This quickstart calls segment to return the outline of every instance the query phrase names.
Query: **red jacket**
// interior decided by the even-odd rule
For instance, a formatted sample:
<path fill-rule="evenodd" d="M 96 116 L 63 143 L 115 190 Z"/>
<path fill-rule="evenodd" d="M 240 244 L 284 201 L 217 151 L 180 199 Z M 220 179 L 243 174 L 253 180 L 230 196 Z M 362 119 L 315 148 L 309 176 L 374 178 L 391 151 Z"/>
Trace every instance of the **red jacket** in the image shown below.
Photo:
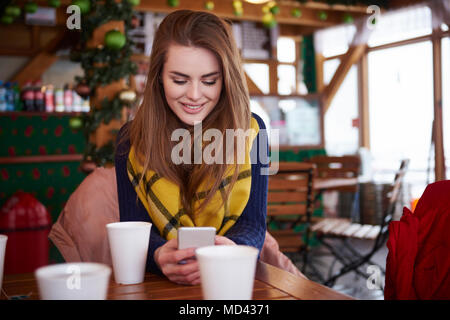
<path fill-rule="evenodd" d="M 432 183 L 427 187 L 419 201 L 413 215 L 409 209 L 404 208 L 402 217 L 400 221 L 391 222 L 389 226 L 389 238 L 387 244 L 389 251 L 387 259 L 386 268 L 385 300 L 398 299 L 450 299 L 450 180 Z"/>

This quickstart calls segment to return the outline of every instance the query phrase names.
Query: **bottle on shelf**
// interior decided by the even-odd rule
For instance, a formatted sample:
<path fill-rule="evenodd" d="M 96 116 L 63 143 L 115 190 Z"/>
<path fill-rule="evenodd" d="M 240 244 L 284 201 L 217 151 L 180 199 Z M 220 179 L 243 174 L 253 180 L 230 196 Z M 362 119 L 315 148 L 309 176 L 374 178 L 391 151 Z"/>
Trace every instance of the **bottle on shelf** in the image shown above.
<path fill-rule="evenodd" d="M 6 82 L 4 87 L 5 89 L 5 95 L 6 107 L 6 111 L 14 111 L 15 104 L 14 97 L 15 99 L 14 95 L 13 84 L 10 82 Z"/>
<path fill-rule="evenodd" d="M 64 90 L 64 103 L 65 111 L 68 112 L 72 112 L 73 110 L 73 95 L 72 88 L 70 84 L 66 84 Z"/>
<path fill-rule="evenodd" d="M 45 96 L 44 91 L 45 93 L 45 87 L 42 86 L 42 82 L 41 81 L 37 81 L 35 82 L 34 91 L 34 103 L 35 111 L 40 112 L 44 112 L 45 110 Z"/>
<path fill-rule="evenodd" d="M 31 81 L 28 81 L 23 88 L 22 93 L 22 98 L 24 105 L 24 111 L 37 111 L 35 110 L 34 99 L 34 90 L 33 90 Z"/>
<path fill-rule="evenodd" d="M 17 82 L 13 82 L 12 85 L 12 87 L 14 95 L 14 110 L 17 111 L 21 111 L 23 107 L 22 105 L 22 101 L 20 97 L 20 88 L 18 83 Z"/>
<path fill-rule="evenodd" d="M 81 96 L 77 94 L 75 90 L 72 91 L 73 99 L 73 106 L 72 111 L 77 112 L 81 112 L 82 110 L 82 100 Z"/>
<path fill-rule="evenodd" d="M 55 111 L 58 112 L 63 112 L 65 111 L 64 102 L 64 92 L 62 88 L 56 88 L 54 93 L 55 97 Z"/>
<path fill-rule="evenodd" d="M 0 80 L 0 113 L 1 111 L 5 111 L 7 110 L 6 95 L 6 88 L 4 86 L 3 81 Z"/>
<path fill-rule="evenodd" d="M 55 112 L 54 93 L 53 85 L 48 85 L 47 87 L 46 85 L 45 96 L 45 111 L 48 112 Z"/>
<path fill-rule="evenodd" d="M 90 112 L 90 100 L 88 96 L 86 99 L 83 99 L 82 106 L 82 112 Z"/>

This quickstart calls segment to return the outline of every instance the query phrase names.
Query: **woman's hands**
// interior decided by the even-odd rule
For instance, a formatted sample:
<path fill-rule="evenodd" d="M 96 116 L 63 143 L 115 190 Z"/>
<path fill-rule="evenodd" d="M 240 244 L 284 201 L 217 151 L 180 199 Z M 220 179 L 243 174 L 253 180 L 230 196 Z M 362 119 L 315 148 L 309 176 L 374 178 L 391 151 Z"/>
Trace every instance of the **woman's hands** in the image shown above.
<path fill-rule="evenodd" d="M 199 266 L 195 256 L 195 248 L 190 248 L 178 250 L 177 238 L 167 241 L 167 242 L 156 250 L 154 254 L 154 260 L 164 274 L 169 280 L 179 284 L 188 285 L 195 285 L 200 284 L 200 275 Z M 215 236 L 215 245 L 235 245 L 234 241 L 222 236 Z"/>
<path fill-rule="evenodd" d="M 155 261 L 165 276 L 170 280 L 178 284 L 191 285 L 200 284 L 200 274 L 197 260 L 195 258 L 195 248 L 190 248 L 178 250 L 177 239 L 172 239 L 167 242 L 156 250 L 154 256 Z"/>

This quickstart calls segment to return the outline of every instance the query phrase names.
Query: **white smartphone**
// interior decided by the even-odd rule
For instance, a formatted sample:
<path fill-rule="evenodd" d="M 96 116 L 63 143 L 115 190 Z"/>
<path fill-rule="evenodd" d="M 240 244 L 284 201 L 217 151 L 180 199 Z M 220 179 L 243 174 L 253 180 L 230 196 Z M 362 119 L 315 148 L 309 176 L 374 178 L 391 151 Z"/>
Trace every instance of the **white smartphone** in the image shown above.
<path fill-rule="evenodd" d="M 214 227 L 180 227 L 178 230 L 178 249 L 195 248 L 206 246 L 211 246 L 215 244 L 215 240 L 216 230 Z"/>

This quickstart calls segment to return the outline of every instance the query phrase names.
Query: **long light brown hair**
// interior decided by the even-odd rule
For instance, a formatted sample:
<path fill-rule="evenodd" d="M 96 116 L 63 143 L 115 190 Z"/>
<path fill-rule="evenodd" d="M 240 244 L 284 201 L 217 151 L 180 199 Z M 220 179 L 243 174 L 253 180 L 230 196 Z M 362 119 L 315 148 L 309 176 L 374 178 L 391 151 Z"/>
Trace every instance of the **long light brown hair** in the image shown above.
<path fill-rule="evenodd" d="M 219 189 L 221 183 L 230 168 L 227 164 L 194 164 L 190 166 L 176 165 L 172 162 L 171 157 L 172 148 L 177 143 L 171 141 L 171 134 L 175 129 L 182 128 L 193 130 L 180 121 L 167 104 L 161 80 L 162 72 L 169 46 L 174 44 L 208 49 L 215 54 L 221 67 L 223 82 L 221 95 L 217 105 L 203 121 L 202 125 L 203 131 L 212 128 L 220 130 L 225 138 L 225 129 L 241 129 L 245 131 L 249 128 L 251 116 L 248 90 L 239 52 L 234 39 L 231 28 L 228 22 L 211 13 L 186 10 L 178 10 L 168 15 L 161 23 L 154 38 L 146 87 L 143 102 L 130 126 L 129 132 L 127 136 L 140 158 L 145 172 L 150 169 L 180 186 L 181 203 L 186 213 L 192 216 L 200 213 Z M 205 182 L 210 187 L 198 211 L 194 212 L 193 205 L 199 186 Z M 231 181 L 225 189 L 223 201 L 227 200 L 239 173 L 239 166 L 235 160 L 234 170 Z M 237 151 L 234 143 L 234 155 L 236 160 Z"/>

